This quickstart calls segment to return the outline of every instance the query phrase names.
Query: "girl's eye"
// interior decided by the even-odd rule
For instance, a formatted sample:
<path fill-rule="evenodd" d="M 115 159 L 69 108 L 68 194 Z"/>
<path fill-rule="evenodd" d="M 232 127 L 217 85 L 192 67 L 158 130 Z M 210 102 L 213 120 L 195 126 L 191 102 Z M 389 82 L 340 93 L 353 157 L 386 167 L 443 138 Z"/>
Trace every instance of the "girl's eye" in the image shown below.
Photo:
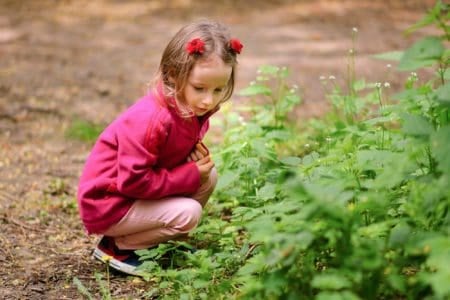
<path fill-rule="evenodd" d="M 194 87 L 195 91 L 196 91 L 200 92 L 204 90 L 202 87 Z"/>
<path fill-rule="evenodd" d="M 213 92 L 217 93 L 221 93 L 223 89 L 219 88 L 221 89 L 217 89 Z"/>

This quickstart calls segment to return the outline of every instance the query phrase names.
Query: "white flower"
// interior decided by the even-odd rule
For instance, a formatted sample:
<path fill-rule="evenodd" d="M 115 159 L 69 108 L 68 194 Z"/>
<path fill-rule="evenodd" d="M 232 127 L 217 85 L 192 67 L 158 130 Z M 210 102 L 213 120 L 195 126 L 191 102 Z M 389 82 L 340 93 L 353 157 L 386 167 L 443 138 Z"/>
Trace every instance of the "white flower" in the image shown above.
<path fill-rule="evenodd" d="M 332 139 L 330 138 L 332 137 L 327 137 L 326 140 L 329 144 L 330 143 Z"/>
<path fill-rule="evenodd" d="M 325 80 L 326 78 L 326 77 L 322 75 L 318 78 L 321 80 Z"/>
<path fill-rule="evenodd" d="M 384 87 L 389 88 L 390 87 L 390 83 L 388 82 L 384 82 Z"/>
<path fill-rule="evenodd" d="M 328 79 L 330 80 L 334 80 L 337 78 L 333 75 L 330 75 Z"/>
<path fill-rule="evenodd" d="M 386 66 L 387 68 L 391 68 L 393 66 L 391 64 L 387 64 Z"/>
<path fill-rule="evenodd" d="M 293 87 L 293 89 L 298 89 L 298 85 L 295 84 L 291 87 Z"/>
<path fill-rule="evenodd" d="M 303 146 L 306 148 L 310 148 L 310 143 L 309 145 L 308 143 Z"/>
<path fill-rule="evenodd" d="M 352 54 L 354 53 L 354 49 L 349 49 L 349 53 Z"/>
<path fill-rule="evenodd" d="M 376 89 L 377 88 L 381 88 L 381 84 L 382 83 L 378 82 L 376 83 L 375 84 Z"/>
<path fill-rule="evenodd" d="M 358 28 L 357 27 L 353 27 L 352 30 L 352 31 L 356 33 L 357 31 L 358 33 Z"/>
<path fill-rule="evenodd" d="M 295 93 L 296 90 L 292 88 L 293 89 L 291 89 L 288 91 L 292 94 Z"/>
<path fill-rule="evenodd" d="M 411 72 L 411 76 L 413 77 L 417 77 L 417 73 L 415 72 Z"/>

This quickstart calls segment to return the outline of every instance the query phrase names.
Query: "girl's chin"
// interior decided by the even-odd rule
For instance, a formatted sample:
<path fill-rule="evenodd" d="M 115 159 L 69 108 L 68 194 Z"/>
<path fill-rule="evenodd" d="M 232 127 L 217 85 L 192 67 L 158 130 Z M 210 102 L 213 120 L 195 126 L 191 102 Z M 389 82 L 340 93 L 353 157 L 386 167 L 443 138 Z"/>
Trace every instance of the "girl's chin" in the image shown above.
<path fill-rule="evenodd" d="M 195 112 L 196 116 L 201 116 L 205 115 L 208 111 L 207 109 L 196 109 Z"/>

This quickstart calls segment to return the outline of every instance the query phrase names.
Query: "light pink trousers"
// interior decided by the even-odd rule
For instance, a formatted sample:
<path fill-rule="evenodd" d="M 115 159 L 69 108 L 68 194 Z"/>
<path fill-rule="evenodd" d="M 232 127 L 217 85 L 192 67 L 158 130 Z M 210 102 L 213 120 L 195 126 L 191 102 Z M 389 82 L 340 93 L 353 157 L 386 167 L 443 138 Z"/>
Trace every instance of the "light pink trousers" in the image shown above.
<path fill-rule="evenodd" d="M 136 200 L 126 215 L 117 223 L 104 232 L 105 235 L 114 237 L 116 245 L 120 249 L 143 249 L 155 246 L 160 243 L 175 239 L 186 234 L 197 226 L 200 220 L 203 206 L 205 206 L 217 183 L 217 172 L 213 167 L 208 181 L 201 185 L 198 191 L 194 194 L 188 197 L 171 197 L 155 200 Z"/>

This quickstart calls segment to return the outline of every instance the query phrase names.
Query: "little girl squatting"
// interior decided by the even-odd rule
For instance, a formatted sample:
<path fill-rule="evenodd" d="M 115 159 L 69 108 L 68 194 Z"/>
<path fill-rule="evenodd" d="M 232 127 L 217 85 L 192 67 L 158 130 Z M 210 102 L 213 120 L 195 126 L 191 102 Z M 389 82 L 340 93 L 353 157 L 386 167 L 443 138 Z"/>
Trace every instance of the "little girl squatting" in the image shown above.
<path fill-rule="evenodd" d="M 235 81 L 236 57 L 243 47 L 239 40 L 232 38 L 227 27 L 221 23 L 210 21 L 202 21 L 187 25 L 175 34 L 164 50 L 156 78 L 151 91 L 115 119 L 100 135 L 88 157 L 79 181 L 78 194 L 78 204 L 81 218 L 88 233 L 103 235 L 94 251 L 94 257 L 101 259 L 107 255 L 110 267 L 128 274 L 137 275 L 136 267 L 141 265 L 134 250 L 148 248 L 186 234 L 196 227 L 200 219 L 202 211 L 217 183 L 217 174 L 207 148 L 201 141 L 209 127 L 209 119 L 233 93 Z"/>

